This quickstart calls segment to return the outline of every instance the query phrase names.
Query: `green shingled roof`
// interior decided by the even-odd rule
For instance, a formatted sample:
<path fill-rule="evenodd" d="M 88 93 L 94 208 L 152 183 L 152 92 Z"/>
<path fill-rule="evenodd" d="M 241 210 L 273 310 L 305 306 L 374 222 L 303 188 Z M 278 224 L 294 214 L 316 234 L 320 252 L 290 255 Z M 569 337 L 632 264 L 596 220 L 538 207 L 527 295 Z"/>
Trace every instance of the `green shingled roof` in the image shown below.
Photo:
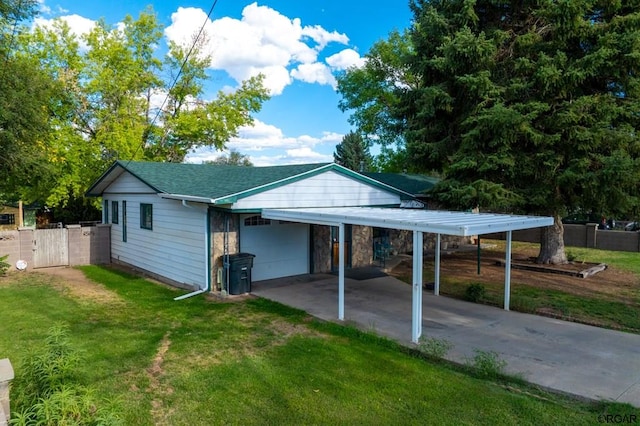
<path fill-rule="evenodd" d="M 214 200 L 218 203 L 233 203 L 237 199 L 267 189 L 331 170 L 348 175 L 376 186 L 381 186 L 380 183 L 332 163 L 325 163 L 260 167 L 249 167 L 221 165 L 122 161 L 118 161 L 86 191 L 88 196 L 101 196 L 103 191 L 125 170 L 159 193 L 178 195 Z"/>
<path fill-rule="evenodd" d="M 362 174 L 373 179 L 377 180 L 390 186 L 413 195 L 416 196 L 425 194 L 430 190 L 439 182 L 438 178 L 417 174 L 395 173 L 380 173 L 366 172 Z"/>

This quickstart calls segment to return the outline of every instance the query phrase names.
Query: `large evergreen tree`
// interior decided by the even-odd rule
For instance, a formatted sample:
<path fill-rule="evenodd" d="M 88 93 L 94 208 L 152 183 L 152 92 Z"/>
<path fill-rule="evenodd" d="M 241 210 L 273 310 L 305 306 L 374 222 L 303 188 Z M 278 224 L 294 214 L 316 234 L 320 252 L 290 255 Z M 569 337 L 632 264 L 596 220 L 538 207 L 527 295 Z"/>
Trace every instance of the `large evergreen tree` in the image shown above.
<path fill-rule="evenodd" d="M 460 208 L 479 207 L 486 210 L 543 214 L 555 217 L 555 225 L 544 229 L 538 261 L 555 263 L 566 262 L 561 217 L 569 210 L 582 209 L 616 215 L 638 209 L 640 188 L 640 139 L 637 134 L 640 120 L 640 0 L 616 1 L 594 0 L 414 0 L 410 4 L 414 17 L 411 27 L 412 55 L 408 56 L 410 71 L 420 81 L 413 87 L 399 87 L 393 91 L 399 99 L 391 114 L 402 123 L 409 162 L 423 170 L 442 170 L 444 178 L 434 194 L 445 204 Z"/>
<path fill-rule="evenodd" d="M 410 2 L 415 18 L 412 30 L 415 51 L 414 72 L 422 77 L 421 89 L 406 94 L 403 102 L 408 123 L 407 148 L 411 158 L 425 167 L 442 166 L 446 177 L 438 192 L 440 199 L 462 207 L 479 206 L 484 208 L 554 215 L 555 225 L 544 230 L 539 261 L 557 263 L 566 261 L 562 237 L 563 229 L 560 217 L 569 209 L 581 208 L 616 214 L 638 206 L 640 141 L 637 134 L 640 122 L 640 1 L 566 0 L 562 1 L 508 0 L 417 0 Z"/>
<path fill-rule="evenodd" d="M 360 134 L 353 132 L 351 132 L 344 136 L 341 142 L 336 146 L 336 150 L 334 153 L 334 162 L 355 171 L 365 171 L 370 169 L 373 163 L 373 159 L 370 153 L 368 144 Z"/>

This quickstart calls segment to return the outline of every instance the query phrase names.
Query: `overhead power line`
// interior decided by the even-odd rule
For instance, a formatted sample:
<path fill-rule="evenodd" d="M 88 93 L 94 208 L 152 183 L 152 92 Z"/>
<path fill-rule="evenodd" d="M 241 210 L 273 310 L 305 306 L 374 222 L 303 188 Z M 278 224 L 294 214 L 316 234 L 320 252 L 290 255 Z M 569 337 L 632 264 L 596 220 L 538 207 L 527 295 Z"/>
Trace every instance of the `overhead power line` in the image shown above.
<path fill-rule="evenodd" d="M 204 29 L 212 14 L 219 0 L 214 0 L 208 13 L 190 47 L 176 75 L 168 89 L 163 101 L 157 110 L 155 115 L 149 125 L 149 129 L 155 124 L 168 100 L 171 91 L 177 83 L 187 63 L 203 33 Z M 137 153 L 145 144 L 147 140 L 143 140 L 137 147 L 130 159 L 128 160 L 127 165 L 134 159 Z"/>

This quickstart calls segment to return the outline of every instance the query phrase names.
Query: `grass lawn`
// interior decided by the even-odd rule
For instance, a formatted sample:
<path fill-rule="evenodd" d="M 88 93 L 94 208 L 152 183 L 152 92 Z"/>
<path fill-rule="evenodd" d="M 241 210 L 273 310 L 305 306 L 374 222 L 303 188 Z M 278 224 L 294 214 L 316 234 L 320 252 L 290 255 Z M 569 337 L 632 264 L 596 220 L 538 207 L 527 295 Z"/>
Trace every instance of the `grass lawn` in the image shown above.
<path fill-rule="evenodd" d="M 598 424 L 598 414 L 637 414 L 637 409 L 621 404 L 588 404 L 545 393 L 518 383 L 509 384 L 476 378 L 458 368 L 426 359 L 389 341 L 351 328 L 313 320 L 304 313 L 266 300 L 252 298 L 234 302 L 221 302 L 198 297 L 173 302 L 178 291 L 109 269 L 89 265 L 81 270 L 98 284 L 89 292 L 63 286 L 59 278 L 34 273 L 0 276 L 0 321 L 2 333 L 0 356 L 10 358 L 18 376 L 21 362 L 33 348 L 40 346 L 50 326 L 57 323 L 68 326 L 73 345 L 81 351 L 83 362 L 78 372 L 78 381 L 94 388 L 99 396 L 109 401 L 127 425 L 297 424 L 568 424 Z"/>
<path fill-rule="evenodd" d="M 628 279 L 635 282 L 621 288 L 596 290 L 601 284 L 598 274 L 588 278 L 570 278 L 574 285 L 549 285 L 531 278 L 534 274 L 528 273 L 529 281 L 524 282 L 515 277 L 512 271 L 510 309 L 516 311 L 549 315 L 568 320 L 631 332 L 640 333 L 640 253 L 608 251 L 594 249 L 567 247 L 566 251 L 576 262 L 589 263 L 604 263 L 617 270 L 631 273 Z M 504 274 L 503 270 L 486 278 L 487 265 L 483 266 L 481 275 L 464 275 L 456 276 L 456 261 L 450 257 L 447 261 L 454 266 L 445 273 L 441 273 L 441 294 L 465 300 L 467 288 L 473 284 L 479 284 L 485 288 L 485 295 L 479 302 L 502 307 L 504 298 Z M 504 259 L 505 242 L 497 240 L 483 240 L 483 242 L 496 247 L 482 250 L 482 259 L 491 258 Z M 512 242 L 513 254 L 536 256 L 539 249 L 539 244 Z M 431 259 L 424 264 L 424 282 L 433 281 L 434 265 Z M 411 283 L 411 271 L 401 271 L 397 277 L 408 283 Z M 567 277 L 551 274 L 542 274 L 548 277 L 553 277 L 558 283 Z"/>

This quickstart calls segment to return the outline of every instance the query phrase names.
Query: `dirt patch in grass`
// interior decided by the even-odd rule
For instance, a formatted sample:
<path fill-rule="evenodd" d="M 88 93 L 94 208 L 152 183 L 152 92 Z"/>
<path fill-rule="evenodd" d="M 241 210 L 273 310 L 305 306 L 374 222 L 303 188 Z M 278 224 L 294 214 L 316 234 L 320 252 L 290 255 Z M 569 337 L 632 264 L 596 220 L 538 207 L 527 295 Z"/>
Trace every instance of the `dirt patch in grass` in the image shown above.
<path fill-rule="evenodd" d="M 601 297 L 622 302 L 635 303 L 634 298 L 640 294 L 640 279 L 630 272 L 620 270 L 609 266 L 607 269 L 592 276 L 585 278 L 553 273 L 515 269 L 511 269 L 511 281 L 514 289 L 521 284 L 543 289 L 560 291 L 580 296 Z M 462 282 L 487 284 L 504 283 L 505 271 L 504 266 L 496 265 L 496 261 L 504 261 L 504 252 L 490 250 L 482 250 L 479 275 L 477 265 L 477 253 L 472 251 L 463 251 L 443 254 L 441 258 L 441 279 L 446 280 L 451 279 Z M 399 277 L 410 277 L 412 273 L 412 265 L 410 260 L 403 260 L 390 274 Z M 581 271 L 592 265 L 577 262 L 572 264 L 551 266 L 545 266 L 550 269 L 554 268 L 575 272 Z M 530 262 L 531 253 L 515 253 L 511 262 L 526 263 Z M 433 271 L 433 258 L 425 260 L 425 268 Z M 425 281 L 429 280 L 429 275 L 425 273 Z"/>
<path fill-rule="evenodd" d="M 171 344 L 170 336 L 171 332 L 167 331 L 163 337 L 159 345 L 151 366 L 147 370 L 147 374 L 149 381 L 147 392 L 154 396 L 151 402 L 151 415 L 154 420 L 154 424 L 159 425 L 171 424 L 167 421 L 173 411 L 164 407 L 163 401 L 166 396 L 173 394 L 173 388 L 165 385 L 161 382 L 161 378 L 164 373 L 163 364 L 167 353 Z"/>
<path fill-rule="evenodd" d="M 109 290 L 100 284 L 87 278 L 83 272 L 74 268 L 64 267 L 56 267 L 54 268 L 46 268 L 40 269 L 36 272 L 28 272 L 28 274 L 38 274 L 56 278 L 50 282 L 53 285 L 68 293 L 73 297 L 79 300 L 85 300 L 109 304 L 112 303 L 124 303 L 123 299 L 114 292 Z"/>

